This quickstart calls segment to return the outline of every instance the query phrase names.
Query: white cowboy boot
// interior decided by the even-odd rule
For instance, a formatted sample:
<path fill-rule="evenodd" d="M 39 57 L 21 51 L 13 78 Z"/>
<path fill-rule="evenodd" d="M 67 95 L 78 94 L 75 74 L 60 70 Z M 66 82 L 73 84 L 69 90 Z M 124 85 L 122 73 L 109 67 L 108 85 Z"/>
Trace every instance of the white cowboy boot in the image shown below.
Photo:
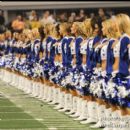
<path fill-rule="evenodd" d="M 36 82 L 36 86 L 35 93 L 35 97 L 38 97 L 39 95 L 39 91 L 40 85 L 39 87 L 39 82 Z"/>
<path fill-rule="evenodd" d="M 44 88 L 42 83 L 40 83 L 39 86 L 39 94 L 38 98 L 41 99 L 43 98 Z"/>
<path fill-rule="evenodd" d="M 72 104 L 70 112 L 66 112 L 65 114 L 70 115 L 74 115 L 72 114 L 76 113 L 77 109 L 77 101 L 78 97 L 74 96 L 72 98 Z"/>
<path fill-rule="evenodd" d="M 47 98 L 46 94 L 47 96 L 47 86 L 48 85 L 44 84 L 44 90 L 43 99 L 41 100 L 45 101 Z"/>
<path fill-rule="evenodd" d="M 35 82 L 33 80 L 32 85 L 32 90 L 30 95 L 33 97 L 34 97 L 35 91 Z"/>
<path fill-rule="evenodd" d="M 130 130 L 130 123 L 129 118 L 130 120 L 130 115 L 128 115 L 122 116 L 121 114 L 121 118 L 122 120 L 120 122 L 121 126 L 125 126 L 120 129 L 122 130 Z"/>
<path fill-rule="evenodd" d="M 65 96 L 64 92 L 61 92 L 59 96 L 59 104 L 55 107 L 53 108 L 56 109 L 58 109 L 56 110 L 63 108 L 64 108 L 64 96 Z"/>
<path fill-rule="evenodd" d="M 54 100 L 56 92 L 56 88 L 52 87 L 51 90 L 52 88 L 51 93 L 52 98 L 51 96 L 51 102 L 47 103 L 50 105 L 53 105 Z"/>
<path fill-rule="evenodd" d="M 55 109 L 60 105 L 61 95 L 62 92 L 61 91 L 59 87 L 57 93 L 57 97 L 56 101 L 57 99 L 57 103 L 54 108 Z"/>
<path fill-rule="evenodd" d="M 47 97 L 45 101 L 43 102 L 50 102 L 51 98 L 52 90 L 50 86 L 47 86 L 48 90 L 47 92 L 47 96 L 45 97 Z"/>
<path fill-rule="evenodd" d="M 33 81 L 32 80 L 28 82 L 29 84 L 29 89 L 28 94 L 31 94 L 33 89 Z"/>
<path fill-rule="evenodd" d="M 96 109 L 96 105 L 98 105 L 94 102 L 88 102 L 88 119 L 84 121 L 79 122 L 82 124 L 86 124 L 93 123 L 97 122 L 96 115 L 97 117 Z"/>
<path fill-rule="evenodd" d="M 105 118 L 108 119 L 112 119 L 112 113 L 113 113 L 110 107 L 109 109 L 105 109 Z M 113 128 L 106 126 L 106 124 L 110 124 L 109 120 L 105 120 L 104 128 L 105 127 L 103 130 L 113 130 Z M 103 121 L 104 121 L 104 120 L 103 119 Z M 102 124 L 103 124 L 103 123 L 102 122 Z"/>
<path fill-rule="evenodd" d="M 117 111 L 114 111 L 112 115 L 114 120 L 115 117 L 116 121 L 115 119 L 113 123 L 114 125 L 114 126 L 112 130 L 120 130 L 121 129 L 120 126 L 121 115 L 121 111 L 119 110 L 115 110 Z"/>
<path fill-rule="evenodd" d="M 73 120 L 77 120 L 81 121 L 87 119 L 88 117 L 87 103 L 86 99 L 85 101 L 84 99 L 82 102 L 81 110 L 82 108 L 81 113 L 80 117 L 79 117 Z"/>
<path fill-rule="evenodd" d="M 103 105 L 99 105 L 97 110 L 98 118 L 98 122 L 94 125 L 89 127 L 94 128 L 99 128 L 103 127 L 103 123 L 102 120 L 105 114 L 105 106 Z"/>
<path fill-rule="evenodd" d="M 59 110 L 59 111 L 64 112 L 70 110 L 71 106 L 70 106 L 72 103 L 72 95 L 70 94 L 65 94 L 65 102 L 64 109 Z"/>
<path fill-rule="evenodd" d="M 81 109 L 82 99 L 78 97 L 77 100 L 77 108 L 75 109 L 77 109 L 75 114 L 70 115 L 70 117 L 71 117 L 75 118 L 80 116 L 81 112 Z"/>

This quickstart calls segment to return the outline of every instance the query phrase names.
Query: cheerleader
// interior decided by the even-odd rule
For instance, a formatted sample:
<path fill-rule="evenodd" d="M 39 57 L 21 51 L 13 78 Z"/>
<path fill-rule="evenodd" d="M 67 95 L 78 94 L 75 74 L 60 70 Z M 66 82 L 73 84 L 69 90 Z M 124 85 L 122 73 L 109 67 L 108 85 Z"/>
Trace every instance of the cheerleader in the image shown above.
<path fill-rule="evenodd" d="M 55 57 L 54 61 L 55 65 L 55 73 L 53 70 L 52 73 L 53 73 L 51 79 L 53 81 L 55 89 L 53 93 L 54 94 L 54 98 L 52 103 L 49 104 L 54 104 L 56 105 L 60 103 L 60 99 L 61 94 L 59 82 L 60 82 L 59 77 L 61 73 L 62 69 L 62 39 L 63 41 L 62 37 L 64 37 L 60 34 L 59 29 L 60 31 L 60 24 L 58 24 L 57 26 L 56 24 L 55 31 L 55 32 L 58 38 L 56 43 L 55 46 Z M 59 107 L 57 106 L 53 109 L 57 109 Z M 58 98 L 59 100 L 57 100 Z"/>
<path fill-rule="evenodd" d="M 62 80 L 62 83 L 64 84 L 61 84 L 62 88 L 62 92 L 63 90 L 65 94 L 64 97 L 64 108 L 58 111 L 65 112 L 66 112 L 70 111 L 72 103 L 72 95 L 70 93 L 70 88 L 71 90 L 70 86 L 71 80 L 70 73 L 72 72 L 73 62 L 72 64 L 73 60 L 72 62 L 73 56 L 72 58 L 73 53 L 72 55 L 73 52 L 71 50 L 71 44 L 73 44 L 74 39 L 73 35 L 72 37 L 70 33 L 69 35 L 64 37 L 62 43 L 63 41 L 62 46 L 62 60 L 64 59 L 63 63 L 62 61 L 64 69 L 63 75 L 64 74 L 65 74 Z M 70 29 L 69 28 L 67 29 L 67 33 L 69 33 Z M 70 24 L 68 24 L 68 27 L 70 26 L 72 25 Z M 74 47 L 73 49 L 75 49 Z"/>
<path fill-rule="evenodd" d="M 43 39 L 45 38 L 44 27 L 42 27 L 39 29 L 40 37 L 40 43 L 39 48 L 39 52 L 38 56 L 39 54 L 38 68 L 36 69 L 39 69 L 39 75 L 40 73 L 39 77 L 38 81 L 39 79 L 38 85 L 39 83 L 39 86 L 37 90 L 37 97 L 38 99 L 42 99 L 43 98 L 44 88 L 44 77 L 43 72 L 44 58 L 43 54 L 44 52 Z"/>
<path fill-rule="evenodd" d="M 117 48 L 115 48 L 112 46 L 119 44 L 120 42 L 119 43 L 120 39 L 119 41 L 115 40 L 116 39 L 118 39 L 120 35 L 119 28 L 117 28 L 118 26 L 117 22 L 115 22 L 113 19 L 112 21 L 111 28 L 109 28 L 109 32 L 111 32 L 109 36 L 111 36 L 115 38 L 115 39 L 112 40 L 110 40 L 108 47 L 107 53 L 110 55 L 107 55 L 107 60 L 106 71 L 108 75 L 107 88 L 106 86 L 104 91 L 105 95 L 105 100 L 106 100 L 105 104 L 106 108 L 105 111 L 106 115 L 106 119 L 112 119 L 112 124 L 113 125 L 117 124 L 118 127 L 114 126 L 110 126 L 111 127 L 107 126 L 108 125 L 110 125 L 108 121 L 104 122 L 106 123 L 106 127 L 105 126 L 104 130 L 112 130 L 123 129 L 120 127 L 124 126 L 122 124 L 122 122 L 118 121 L 122 119 L 121 116 L 120 109 L 117 98 L 118 92 L 116 87 L 117 87 L 116 85 L 118 82 L 115 77 L 115 73 L 119 72 L 118 71 L 118 70 L 117 66 L 119 65 L 118 54 L 118 57 L 115 53 L 119 51 L 120 49 L 117 51 Z M 110 79 L 110 76 L 111 72 L 114 77 L 115 78 Z M 112 54 L 112 49 L 113 47 L 114 56 Z M 118 120 L 113 120 L 115 118 L 120 119 Z M 116 57 L 114 61 L 112 57 Z M 116 26 L 115 23 L 117 24 Z M 117 91 L 117 95 L 116 93 Z M 115 31 L 112 31 L 113 30 Z M 106 103 L 107 102 L 109 103 Z"/>
<path fill-rule="evenodd" d="M 76 38 L 75 37 L 75 41 L 72 45 L 72 49 L 71 47 L 72 51 L 73 57 L 73 72 L 72 70 L 73 74 L 72 81 L 70 82 L 72 82 L 71 86 L 72 86 L 70 90 L 72 95 L 73 95 L 73 104 L 72 108 L 74 108 L 67 114 L 70 114 L 71 117 L 79 117 L 73 120 L 81 120 L 85 118 L 83 112 L 86 110 L 83 110 L 85 105 L 86 105 L 86 102 L 84 100 L 83 95 L 84 97 L 83 92 L 82 88 L 83 89 L 81 86 L 81 81 L 83 86 L 83 83 L 84 85 L 84 80 L 83 82 L 82 78 L 84 74 L 84 69 L 85 69 L 83 65 L 82 67 L 82 57 L 83 57 L 81 53 L 80 54 L 80 49 L 82 46 L 82 45 L 86 43 L 86 35 L 84 34 L 83 27 L 84 29 L 83 23 L 79 22 L 75 22 L 74 24 L 73 22 L 73 25 L 71 29 L 73 34 L 74 34 Z M 81 108 L 82 105 L 82 110 Z M 79 77 L 80 76 L 82 77 Z"/>
<path fill-rule="evenodd" d="M 50 102 L 50 97 L 51 97 L 50 93 L 51 89 L 50 88 L 49 73 L 49 68 L 50 70 L 52 66 L 51 63 L 53 62 L 52 60 L 50 64 L 50 58 L 49 60 L 50 56 L 50 49 L 51 45 L 54 41 L 51 35 L 54 35 L 52 30 L 54 29 L 54 24 L 46 24 L 44 28 L 45 38 L 43 40 L 43 44 L 42 42 L 44 50 L 43 54 L 44 60 L 43 69 L 44 73 L 43 71 L 44 75 L 44 92 L 43 96 L 44 94 L 43 98 L 44 102 Z M 54 50 L 53 54 L 55 52 Z"/>
<path fill-rule="evenodd" d="M 8 55 L 9 53 L 10 48 L 10 44 L 12 37 L 12 35 L 11 30 L 10 32 L 9 30 L 5 32 L 5 55 Z"/>
<path fill-rule="evenodd" d="M 6 62 L 3 61 L 7 61 L 7 60 L 12 58 L 12 56 L 10 52 L 11 48 L 11 46 L 10 46 L 12 42 L 12 33 L 10 31 L 6 31 L 5 34 L 4 48 L 4 54 L 6 54 L 2 56 L 2 59 L 4 60 L 2 60 L 4 64 L 3 65 L 7 64 L 6 63 Z M 10 69 L 9 68 L 5 69 L 7 70 L 6 76 L 4 77 L 8 78 L 6 80 L 8 83 L 11 82 L 10 71 Z M 2 73 L 3 72 L 6 70 L 2 69 Z M 4 74 L 3 73 L 3 75 L 4 75 Z"/>
<path fill-rule="evenodd" d="M 4 55 L 5 45 L 4 40 L 5 42 L 5 37 L 4 33 L 2 34 L 0 34 L 0 52 L 1 50 L 0 55 L 3 56 Z"/>
<path fill-rule="evenodd" d="M 81 37 L 73 38 L 75 37 L 70 36 L 70 39 L 74 39 L 70 42 L 66 44 L 70 44 L 68 46 L 70 45 L 70 48 L 68 48 L 68 50 L 71 49 L 72 50 L 68 51 L 68 56 L 66 57 L 70 58 L 69 57 L 71 58 L 67 60 L 70 61 L 67 67 L 68 68 L 67 72 L 68 70 L 68 73 L 66 77 L 65 76 L 66 83 L 65 87 L 66 86 L 65 102 L 65 108 L 61 110 L 58 111 L 66 112 L 66 114 L 70 114 L 74 112 L 74 109 L 76 109 L 75 105 L 73 106 L 72 107 L 72 103 L 75 104 L 74 101 L 75 103 L 75 97 L 76 99 L 75 95 L 74 97 L 75 89 L 74 85 L 71 84 L 72 82 L 74 70 L 76 69 L 76 49 L 78 54 L 77 55 L 79 54 L 80 43 L 81 43 L 82 39 Z M 74 34 L 76 33 L 77 35 L 75 36 L 78 36 L 78 30 L 77 32 L 79 25 L 78 23 L 74 23 L 72 26 L 72 29 L 73 31 L 71 32 Z M 75 33 L 74 30 L 73 30 L 74 28 L 75 29 Z M 80 57 L 81 56 L 77 57 L 80 58 Z M 73 97 L 73 102 L 72 100 Z M 77 48 L 76 46 L 77 44 Z M 67 112 L 68 111 L 70 112 Z"/>
<path fill-rule="evenodd" d="M 30 59 L 29 61 L 29 57 L 31 50 L 31 39 L 32 33 L 31 35 L 31 30 L 23 30 L 23 34 L 24 36 L 22 42 L 23 40 L 23 44 L 21 44 L 20 49 L 21 50 L 20 53 L 20 62 L 19 67 L 20 65 L 19 69 L 20 67 L 20 73 L 19 77 L 20 79 L 19 86 L 21 89 L 22 87 L 24 92 L 29 94 L 29 90 L 32 84 L 28 84 L 31 83 L 31 79 L 29 74 L 27 73 L 33 68 L 30 66 L 31 67 L 27 69 L 29 63 L 30 60 L 30 65 L 31 64 L 31 60 Z M 25 72 L 26 70 L 26 74 Z"/>
<path fill-rule="evenodd" d="M 19 82 L 20 80 L 19 84 L 19 88 L 22 88 L 22 86 L 25 86 L 25 93 L 30 94 L 32 89 L 32 83 L 31 85 L 32 81 L 31 78 L 32 74 L 30 74 L 32 71 L 32 62 L 31 58 L 32 54 L 31 55 L 32 51 L 31 48 L 32 34 L 31 30 L 24 30 L 23 33 L 25 34 L 25 38 L 23 42 L 25 42 L 21 45 L 20 49 L 21 47 L 20 65 L 19 63 L 20 71 L 20 77 L 18 78 L 20 78 Z M 27 66 L 29 66 L 28 68 L 27 70 Z M 26 70 L 26 74 L 25 72 Z M 26 82 L 23 82 L 24 81 Z"/>
<path fill-rule="evenodd" d="M 86 64 L 87 60 L 86 54 L 87 52 L 87 46 L 92 37 L 91 38 L 92 34 L 91 19 L 86 19 L 84 22 L 84 29 L 85 29 L 84 33 L 86 34 L 87 38 L 87 39 L 82 42 L 81 47 L 80 54 L 81 52 L 82 58 L 82 64 L 83 72 L 80 74 L 82 74 L 80 78 L 80 83 L 83 100 L 82 103 L 82 110 L 80 115 L 81 116 L 74 120 L 81 120 L 81 123 L 87 123 L 85 122 L 87 121 L 83 122 L 85 121 L 82 122 L 82 120 L 85 120 L 88 118 L 88 106 L 87 104 L 89 100 L 89 88 L 88 90 L 89 84 L 89 74 L 87 74 L 87 68 Z"/>
<path fill-rule="evenodd" d="M 18 66 L 20 61 L 20 58 L 23 53 L 23 51 L 22 47 L 24 44 L 25 39 L 25 35 L 22 33 L 20 34 L 19 35 L 18 40 L 17 40 L 15 48 L 15 55 L 14 66 L 15 76 L 15 80 L 14 83 L 15 81 L 14 86 L 18 87 L 16 86 L 18 86 L 19 78 L 17 79 L 16 77 L 19 77 L 19 70 Z M 25 56 L 23 56 L 23 57 L 25 61 Z"/>
<path fill-rule="evenodd" d="M 87 62 L 86 60 L 87 66 L 87 80 L 90 86 L 90 83 L 92 79 L 91 78 L 93 74 L 94 70 L 95 67 L 96 69 L 96 60 L 94 58 L 94 51 L 96 47 L 96 46 L 100 44 L 101 36 L 101 23 L 100 23 L 98 18 L 95 18 L 91 20 L 92 34 L 92 35 L 89 40 L 87 46 Z M 88 116 L 87 120 L 81 122 L 82 124 L 86 124 L 94 122 L 98 121 L 97 120 L 97 115 L 96 115 L 97 113 L 95 112 L 97 104 L 95 101 L 95 99 L 92 93 L 94 92 L 90 92 L 90 89 L 89 91 L 89 95 L 87 99 L 88 101 L 87 106 L 88 104 Z"/>
<path fill-rule="evenodd" d="M 11 43 L 11 49 L 12 61 L 13 65 L 11 69 L 12 73 L 10 74 L 12 75 L 11 78 L 12 76 L 11 80 L 11 82 L 12 80 L 11 85 L 14 86 L 16 82 L 16 74 L 15 76 L 16 72 L 15 69 L 14 69 L 16 64 L 15 64 L 18 60 L 18 53 L 17 55 L 18 48 L 17 50 L 18 41 L 20 38 L 20 34 L 18 33 L 14 33 L 13 36 Z"/>
<path fill-rule="evenodd" d="M 65 109 L 63 108 L 66 108 L 65 102 L 64 98 L 65 100 L 66 98 L 69 94 L 68 95 L 68 91 L 69 90 L 65 89 L 65 78 L 67 74 L 68 69 L 71 68 L 71 63 L 72 59 L 71 54 L 70 46 L 69 46 L 73 38 L 70 36 L 70 32 L 71 24 L 67 23 L 61 23 L 59 27 L 60 30 L 59 31 L 61 36 L 63 37 L 61 41 L 58 45 L 58 49 L 60 54 L 59 57 L 59 59 L 62 64 L 60 64 L 61 70 L 57 78 L 58 78 L 58 84 L 60 87 L 59 102 L 59 104 L 53 109 L 59 109 L 59 111 L 64 111 Z"/>
<path fill-rule="evenodd" d="M 3 77 L 2 76 L 1 79 L 3 78 L 4 81 L 6 81 L 7 77 L 6 75 L 5 77 L 5 71 L 3 67 L 5 66 L 5 62 L 6 58 L 4 55 L 4 42 L 5 38 L 4 34 L 0 34 L 0 50 L 1 64 L 1 69 L 2 67 L 1 71 L 1 75 L 3 75 Z"/>
<path fill-rule="evenodd" d="M 113 30 L 113 26 L 112 22 L 114 21 L 111 20 L 106 20 L 106 21 L 102 23 L 102 27 L 103 35 L 107 37 L 102 39 L 104 40 L 101 40 L 101 44 L 100 45 L 96 47 L 96 51 L 99 51 L 100 52 L 98 56 L 99 58 L 99 62 L 101 59 L 100 66 L 102 68 L 99 68 L 99 72 L 97 73 L 98 75 L 97 80 L 95 80 L 95 83 L 99 85 L 95 85 L 95 86 L 94 90 L 95 89 L 94 93 L 93 93 L 96 98 L 96 102 L 98 103 L 97 114 L 98 121 L 97 122 L 95 125 L 91 126 L 93 128 L 103 127 L 103 123 L 102 120 L 105 114 L 105 107 L 109 108 L 108 107 L 108 104 L 105 102 L 104 101 L 106 97 L 104 95 L 104 88 L 106 85 L 106 77 L 107 72 L 106 71 L 108 51 L 107 53 L 108 50 L 108 46 L 110 47 L 111 45 L 114 41 L 114 39 L 110 39 L 110 35 Z M 111 52 L 110 50 L 109 54 Z M 101 87 L 102 85 L 103 87 L 103 88 Z"/>
<path fill-rule="evenodd" d="M 58 45 L 61 44 L 61 37 L 59 32 L 59 28 L 60 24 L 56 24 L 58 25 L 55 25 L 52 31 L 52 35 L 53 41 L 51 44 L 50 48 L 49 52 L 50 50 L 50 56 L 49 60 L 52 67 L 51 68 L 49 71 L 49 76 L 50 74 L 49 78 L 52 91 L 51 92 L 51 96 L 50 96 L 51 98 L 49 103 L 47 104 L 53 105 L 58 104 L 58 96 L 60 92 L 60 89 L 57 83 L 57 80 L 56 80 L 60 66 L 60 54 L 58 49 Z"/>
<path fill-rule="evenodd" d="M 82 73 L 80 80 L 81 78 L 80 82 L 82 89 L 83 94 L 82 95 L 83 99 L 82 104 L 82 108 L 80 116 L 76 119 L 74 120 L 80 120 L 80 121 L 84 120 L 88 118 L 88 113 L 87 106 L 88 108 L 87 104 L 89 92 L 88 87 L 89 84 L 88 81 L 86 74 L 87 76 L 87 68 L 86 64 L 87 60 L 86 53 L 87 46 L 89 39 L 91 39 L 92 34 L 91 19 L 86 19 L 83 23 L 83 29 L 85 36 L 86 34 L 86 39 L 81 43 L 80 52 L 80 53 L 82 57 L 82 61 L 83 75 Z"/>
<path fill-rule="evenodd" d="M 32 94 L 31 95 L 35 97 L 39 96 L 38 95 L 39 85 L 38 81 L 39 82 L 40 71 L 39 73 L 40 69 L 39 68 L 39 59 L 40 45 L 41 44 L 40 41 L 40 34 L 38 30 L 38 28 L 37 30 L 36 28 L 32 30 L 32 35 L 33 39 L 32 43 L 31 47 L 32 45 L 32 56 L 31 60 L 33 68 L 32 70 L 34 74 L 32 77 L 33 82 L 31 83 L 33 84 L 32 87 Z"/>
<path fill-rule="evenodd" d="M 47 45 L 47 51 L 48 57 L 48 61 L 47 61 L 49 66 L 48 77 L 49 75 L 48 82 L 49 89 L 48 94 L 48 99 L 45 101 L 48 102 L 50 104 L 52 104 L 53 100 L 53 95 L 54 97 L 53 93 L 55 93 L 55 86 L 54 88 L 55 84 L 53 82 L 52 77 L 53 79 L 53 74 L 56 73 L 57 70 L 55 69 L 57 69 L 55 63 L 55 54 L 56 56 L 55 51 L 56 51 L 55 48 L 56 50 L 55 46 L 57 43 L 58 40 L 59 42 L 59 38 L 55 25 L 53 25 L 51 29 L 51 33 L 50 34 L 52 39 L 51 40 Z"/>
<path fill-rule="evenodd" d="M 125 14 L 118 14 L 116 17 L 116 25 L 118 32 L 118 42 L 116 42 L 113 46 L 114 58 L 115 58 L 113 67 L 113 71 L 112 75 L 113 77 L 113 81 L 115 85 L 114 97 L 112 101 L 114 100 L 116 103 L 113 108 L 114 109 L 112 115 L 112 117 L 117 117 L 122 119 L 126 119 L 124 122 L 116 121 L 113 122 L 121 125 L 125 125 L 123 127 L 123 130 L 126 130 L 130 128 L 128 126 L 129 122 L 127 125 L 129 114 L 129 85 L 130 87 L 129 81 L 129 77 L 127 80 L 127 78 L 129 75 L 129 68 L 128 47 L 130 43 L 130 39 L 129 37 L 130 33 L 129 29 L 130 25 L 130 18 Z M 114 125 L 113 128 L 115 130 L 120 129 L 120 127 L 118 128 L 117 129 Z M 117 95 L 116 93 L 117 91 Z M 112 103 L 113 105 L 113 102 Z"/>

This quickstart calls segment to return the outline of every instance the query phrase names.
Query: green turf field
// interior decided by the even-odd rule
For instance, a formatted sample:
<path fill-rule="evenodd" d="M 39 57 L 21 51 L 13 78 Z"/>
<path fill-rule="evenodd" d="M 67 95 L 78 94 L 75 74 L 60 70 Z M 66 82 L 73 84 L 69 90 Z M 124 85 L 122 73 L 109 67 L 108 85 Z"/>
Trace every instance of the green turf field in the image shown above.
<path fill-rule="evenodd" d="M 53 106 L 46 104 L 39 100 L 28 96 L 21 91 L 14 87 L 8 85 L 2 81 L 0 81 L 0 130 L 102 130 L 100 129 L 92 129 L 88 126 L 90 125 L 82 125 L 78 122 L 80 121 L 73 121 L 73 118 L 69 118 L 68 116 L 61 112 L 57 112 L 57 111 L 53 109 Z"/>
<path fill-rule="evenodd" d="M 46 128 L 46 126 L 36 120 L 31 116 L 23 111 L 22 109 L 17 107 L 16 105 L 6 98 L 4 96 L 0 95 L 0 129 L 14 129 L 18 128 L 16 129 L 21 128 L 36 128 L 34 129 L 41 128 Z"/>

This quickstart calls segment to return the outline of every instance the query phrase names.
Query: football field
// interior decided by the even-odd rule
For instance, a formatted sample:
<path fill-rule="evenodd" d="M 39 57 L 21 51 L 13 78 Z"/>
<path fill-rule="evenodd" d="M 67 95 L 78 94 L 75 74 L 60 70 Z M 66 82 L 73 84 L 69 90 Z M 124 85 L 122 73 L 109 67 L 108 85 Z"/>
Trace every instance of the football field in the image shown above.
<path fill-rule="evenodd" d="M 30 95 L 25 94 L 20 90 L 19 90 L 14 87 L 7 84 L 2 81 L 0 81 L 0 130 L 102 130 L 100 129 L 93 129 L 88 126 L 90 125 L 82 125 L 78 122 L 80 121 L 73 121 L 73 118 L 69 118 L 68 116 L 61 112 L 58 112 L 52 108 L 55 106 L 49 105 L 39 100 L 29 96 Z"/>

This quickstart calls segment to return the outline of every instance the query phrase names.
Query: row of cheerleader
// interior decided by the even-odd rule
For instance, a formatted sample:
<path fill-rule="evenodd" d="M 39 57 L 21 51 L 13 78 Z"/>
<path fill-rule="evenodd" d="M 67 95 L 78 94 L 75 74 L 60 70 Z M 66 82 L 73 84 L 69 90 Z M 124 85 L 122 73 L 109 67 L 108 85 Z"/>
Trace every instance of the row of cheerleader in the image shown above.
<path fill-rule="evenodd" d="M 26 29 L 21 33 L 14 32 L 13 35 L 9 30 L 2 34 L 0 34 L 0 79 L 32 96 L 37 98 L 53 106 L 58 112 L 63 112 L 70 117 L 78 121 L 82 124 L 90 124 L 90 128 L 103 128 L 103 130 L 130 130 L 130 54 L 130 19 L 128 15 L 124 14 L 119 14 L 112 18 L 102 21 L 97 17 L 90 19 L 89 18 L 82 22 L 67 23 L 67 22 L 56 24 L 46 24 L 43 29 L 44 35 L 41 36 L 41 34 L 37 28 L 32 30 Z"/>

